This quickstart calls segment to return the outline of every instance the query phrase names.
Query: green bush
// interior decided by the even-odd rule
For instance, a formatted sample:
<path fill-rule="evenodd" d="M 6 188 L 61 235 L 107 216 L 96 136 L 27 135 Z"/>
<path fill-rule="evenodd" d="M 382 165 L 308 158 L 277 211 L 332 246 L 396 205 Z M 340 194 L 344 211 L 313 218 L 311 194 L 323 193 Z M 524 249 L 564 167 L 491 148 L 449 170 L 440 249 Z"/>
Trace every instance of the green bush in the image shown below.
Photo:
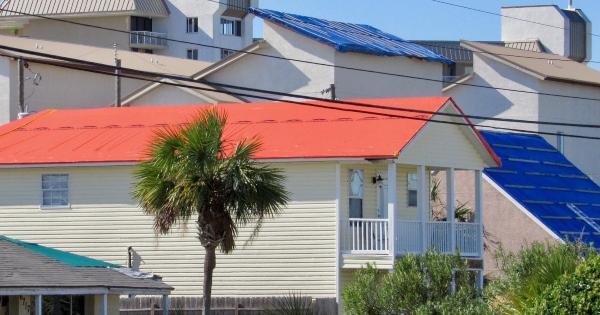
<path fill-rule="evenodd" d="M 571 275 L 583 258 L 589 254 L 590 248 L 580 244 L 563 244 L 551 245 L 539 243 L 534 243 L 517 253 L 507 253 L 501 250 L 497 254 L 497 261 L 503 275 L 490 283 L 486 290 L 486 297 L 495 310 L 504 314 L 531 314 L 533 305 L 538 305 L 543 298 L 545 290 L 564 275 Z"/>
<path fill-rule="evenodd" d="M 457 256 L 442 255 L 433 252 L 429 252 L 421 256 L 408 255 L 398 260 L 391 273 L 381 273 L 371 266 L 356 272 L 353 281 L 345 287 L 342 295 L 345 311 L 349 314 L 363 315 L 382 314 L 481 314 L 487 313 L 487 307 L 478 296 L 474 287 L 475 279 L 467 270 L 466 262 Z M 454 277 L 455 289 L 451 286 Z"/>
<path fill-rule="evenodd" d="M 592 254 L 582 263 L 578 265 L 574 273 L 564 275 L 544 292 L 541 299 L 537 302 L 533 313 L 544 314 L 600 314 L 600 255 Z"/>

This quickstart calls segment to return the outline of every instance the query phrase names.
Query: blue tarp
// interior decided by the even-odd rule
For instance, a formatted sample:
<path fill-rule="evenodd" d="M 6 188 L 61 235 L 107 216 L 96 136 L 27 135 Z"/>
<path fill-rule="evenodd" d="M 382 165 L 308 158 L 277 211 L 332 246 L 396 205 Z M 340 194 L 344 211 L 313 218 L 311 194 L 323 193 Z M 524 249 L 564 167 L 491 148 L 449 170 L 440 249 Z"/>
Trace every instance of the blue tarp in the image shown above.
<path fill-rule="evenodd" d="M 600 225 L 600 187 L 574 165 L 562 154 L 540 136 L 534 135 L 482 131 L 482 134 L 502 161 L 502 167 L 485 169 L 484 173 L 492 180 L 558 236 L 566 240 L 581 240 L 586 243 L 592 243 L 595 247 L 600 248 L 600 232 L 585 221 L 588 220 Z M 573 204 L 584 216 L 577 213 L 568 206 Z"/>
<path fill-rule="evenodd" d="M 318 41 L 334 47 L 337 51 L 344 52 L 351 52 L 385 56 L 396 56 L 415 57 L 429 61 L 453 64 L 454 62 L 443 56 L 439 55 L 424 47 L 414 43 L 406 41 L 398 37 L 368 25 L 338 22 L 321 19 L 271 10 L 256 8 L 250 8 L 250 12 L 259 17 Z"/>

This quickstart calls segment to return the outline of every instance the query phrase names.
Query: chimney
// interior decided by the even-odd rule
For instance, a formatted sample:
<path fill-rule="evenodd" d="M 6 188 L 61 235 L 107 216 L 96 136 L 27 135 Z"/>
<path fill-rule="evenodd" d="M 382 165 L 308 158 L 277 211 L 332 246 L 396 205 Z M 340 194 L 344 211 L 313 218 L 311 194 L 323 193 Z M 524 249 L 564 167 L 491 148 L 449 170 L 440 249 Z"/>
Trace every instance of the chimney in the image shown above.
<path fill-rule="evenodd" d="M 503 7 L 501 11 L 502 17 L 501 22 L 502 34 L 501 41 L 514 42 L 536 40 L 540 41 L 546 52 L 564 56 L 579 62 L 587 62 L 591 56 L 591 22 L 581 10 L 573 8 L 573 2 L 569 1 L 567 10 L 554 5 L 519 6 L 509 7 Z"/>

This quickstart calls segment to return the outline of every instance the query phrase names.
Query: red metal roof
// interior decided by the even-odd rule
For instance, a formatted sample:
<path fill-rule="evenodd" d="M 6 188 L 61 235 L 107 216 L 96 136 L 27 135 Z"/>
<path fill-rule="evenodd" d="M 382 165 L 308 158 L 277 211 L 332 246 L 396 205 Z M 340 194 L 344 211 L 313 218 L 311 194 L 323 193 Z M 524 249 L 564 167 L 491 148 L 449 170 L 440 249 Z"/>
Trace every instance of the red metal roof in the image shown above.
<path fill-rule="evenodd" d="M 263 143 L 262 149 L 255 158 L 260 159 L 376 158 L 396 158 L 399 153 L 424 125 L 426 121 L 398 118 L 390 118 L 381 114 L 403 115 L 429 119 L 431 115 L 315 102 L 311 104 L 371 111 L 375 114 L 351 112 L 334 109 L 318 108 L 283 102 L 268 103 L 230 104 L 217 105 L 229 115 L 226 136 L 233 140 L 257 136 Z M 136 107 L 81 109 L 50 109 L 0 127 L 0 165 L 72 163 L 104 163 L 137 162 L 146 159 L 147 146 L 160 128 L 188 123 L 207 105 L 183 105 L 177 106 Z M 392 107 L 418 109 L 435 112 L 452 101 L 445 97 L 430 97 L 426 98 L 372 99 L 355 101 Z"/>

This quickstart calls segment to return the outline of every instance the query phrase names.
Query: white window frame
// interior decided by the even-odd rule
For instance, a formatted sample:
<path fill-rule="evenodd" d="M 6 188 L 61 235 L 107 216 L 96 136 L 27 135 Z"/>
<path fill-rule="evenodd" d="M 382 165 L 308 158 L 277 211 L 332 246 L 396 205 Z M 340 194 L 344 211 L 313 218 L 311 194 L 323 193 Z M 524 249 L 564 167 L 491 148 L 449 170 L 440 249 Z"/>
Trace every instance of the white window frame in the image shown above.
<path fill-rule="evenodd" d="M 243 21 L 240 19 L 233 18 L 227 17 L 221 17 L 220 22 L 221 34 L 225 36 L 240 37 L 244 36 L 243 35 Z M 232 23 L 231 30 L 231 34 L 229 34 L 225 32 L 224 21 L 227 21 Z M 235 35 L 238 34 L 236 24 L 237 26 L 239 21 L 239 35 Z"/>
<path fill-rule="evenodd" d="M 189 60 L 199 60 L 199 50 L 195 48 L 190 48 L 186 50 L 186 58 Z M 191 57 L 193 58 L 190 58 L 190 51 L 191 53 Z"/>
<path fill-rule="evenodd" d="M 186 33 L 198 33 L 199 31 L 199 21 L 198 17 L 187 17 L 186 20 Z M 190 23 L 191 20 L 191 25 Z"/>
<path fill-rule="evenodd" d="M 363 169 L 350 169 L 349 171 L 348 184 L 348 216 L 351 218 L 359 218 L 357 217 L 351 217 L 350 200 L 352 199 L 356 199 L 361 200 L 361 218 L 365 217 L 364 216 L 364 197 L 365 173 Z M 353 175 L 356 171 L 357 172 L 359 173 L 362 180 L 362 187 L 361 187 L 358 195 L 353 195 L 352 188 L 352 179 Z"/>
<path fill-rule="evenodd" d="M 70 196 L 70 187 L 71 187 L 69 174 L 65 173 L 45 173 L 40 175 L 40 209 L 71 209 Z M 56 205 L 44 205 L 44 191 L 62 191 L 66 190 L 66 197 L 67 201 L 66 204 Z M 66 189 L 45 189 L 43 186 L 44 180 L 44 176 L 66 176 L 66 181 L 67 185 Z"/>

